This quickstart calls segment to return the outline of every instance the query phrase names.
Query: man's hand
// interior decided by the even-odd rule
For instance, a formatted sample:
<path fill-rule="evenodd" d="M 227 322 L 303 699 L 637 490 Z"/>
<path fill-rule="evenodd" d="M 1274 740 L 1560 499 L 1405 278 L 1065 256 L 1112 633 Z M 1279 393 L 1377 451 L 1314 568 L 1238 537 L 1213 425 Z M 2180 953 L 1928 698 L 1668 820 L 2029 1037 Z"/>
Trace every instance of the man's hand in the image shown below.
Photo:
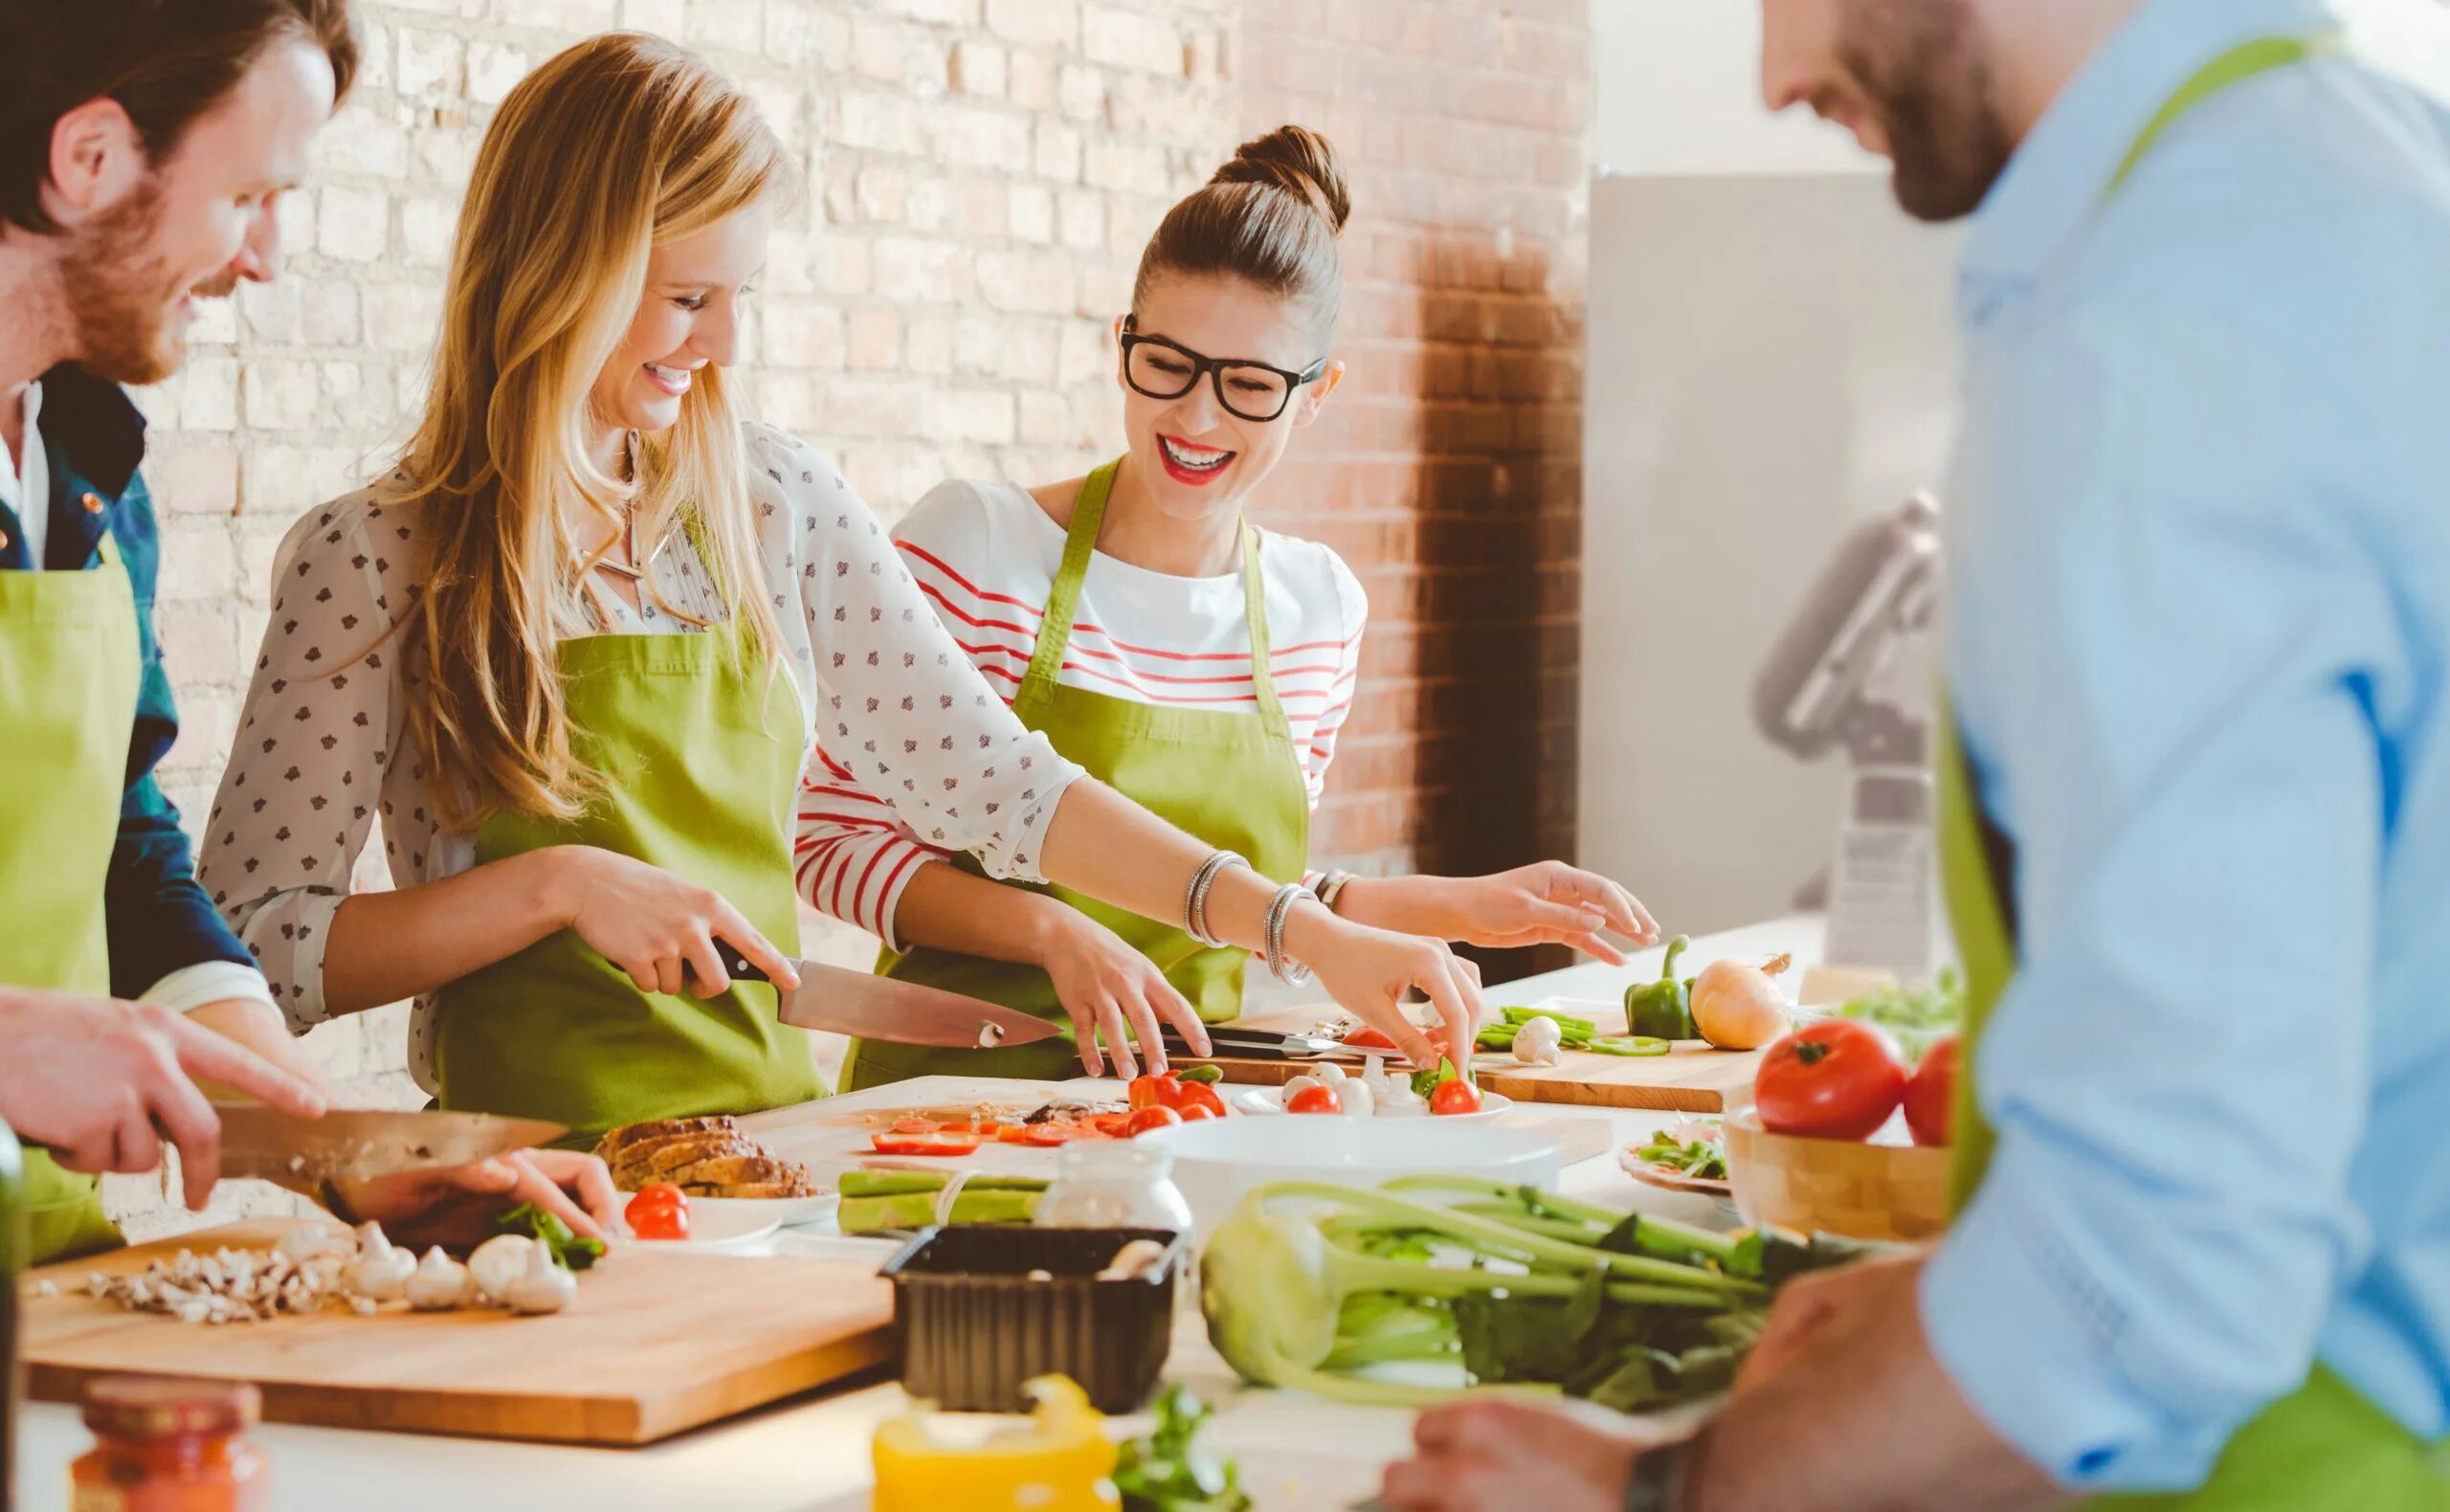
<path fill-rule="evenodd" d="M 1748 1356 L 1739 1376 L 1738 1390 L 1748 1390 L 1773 1378 L 1821 1344 L 1840 1336 L 1850 1320 L 1873 1314 L 1872 1301 L 1887 1291 L 1902 1286 L 1909 1296 L 1918 1281 L 1927 1252 L 1916 1251 L 1797 1277 L 1780 1290 L 1762 1336 Z"/>
<path fill-rule="evenodd" d="M 603 1162 L 592 1155 L 568 1151 L 525 1150 L 459 1167 L 336 1185 L 341 1198 L 358 1221 L 377 1221 L 394 1243 L 418 1250 L 434 1244 L 456 1249 L 475 1245 L 492 1234 L 494 1219 L 511 1209 L 529 1202 L 557 1214 L 582 1236 L 599 1237 L 617 1221 L 623 1201 Z"/>
<path fill-rule="evenodd" d="M 305 1080 L 176 1012 L 154 1005 L 0 988 L 0 1115 L 22 1136 L 48 1145 L 62 1167 L 82 1172 L 144 1173 L 161 1165 L 163 1137 L 179 1149 L 188 1207 L 203 1208 L 218 1176 L 220 1129 L 217 1117 L 195 1082 L 209 1081 L 299 1117 L 318 1117 L 326 1109 L 323 1095 Z"/>
<path fill-rule="evenodd" d="M 1546 1512 L 1620 1512 L 1627 1481 L 1641 1452 L 1670 1440 L 1630 1419 L 1579 1404 L 1552 1406 L 1489 1397 L 1424 1411 L 1415 1427 L 1416 1456 L 1387 1467 L 1380 1498 L 1391 1506 L 1410 1512 L 1513 1512 L 1522 1507 Z"/>

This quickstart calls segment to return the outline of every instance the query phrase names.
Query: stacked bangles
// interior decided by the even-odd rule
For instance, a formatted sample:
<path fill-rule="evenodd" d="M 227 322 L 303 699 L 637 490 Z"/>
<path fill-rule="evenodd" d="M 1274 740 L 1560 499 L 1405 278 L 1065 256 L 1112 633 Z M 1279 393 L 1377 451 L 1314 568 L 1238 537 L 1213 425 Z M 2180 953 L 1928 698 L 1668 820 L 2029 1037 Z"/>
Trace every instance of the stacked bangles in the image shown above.
<path fill-rule="evenodd" d="M 1311 980 L 1311 970 L 1286 956 L 1284 935 L 1293 906 L 1308 889 L 1299 882 L 1279 887 L 1268 907 L 1263 927 L 1261 952 L 1271 973 L 1287 986 L 1299 986 Z M 1184 930 L 1202 945 L 1219 948 L 1227 943 L 1210 929 L 1205 907 L 1217 877 L 1230 866 L 1248 866 L 1248 861 L 1234 852 L 1219 850 L 1213 853 L 1194 873 L 1185 892 Z"/>

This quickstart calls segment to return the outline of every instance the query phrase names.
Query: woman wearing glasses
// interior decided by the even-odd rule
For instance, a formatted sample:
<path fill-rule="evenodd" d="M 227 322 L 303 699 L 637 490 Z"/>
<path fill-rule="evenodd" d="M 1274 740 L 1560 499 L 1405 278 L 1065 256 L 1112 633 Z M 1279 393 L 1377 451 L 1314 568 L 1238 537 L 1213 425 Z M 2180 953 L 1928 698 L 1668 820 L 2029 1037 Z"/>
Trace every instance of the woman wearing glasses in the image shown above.
<path fill-rule="evenodd" d="M 1123 907 L 1179 922 L 1193 892 L 1212 933 L 1312 963 L 1336 999 L 1433 1056 L 1395 1006 L 1408 988 L 1429 992 L 1455 1033 L 1468 1034 L 1479 1007 L 1473 982 L 1442 944 L 1355 924 L 1139 809 L 1027 731 L 945 633 L 873 518 L 831 464 L 786 434 L 743 422 L 727 374 L 748 289 L 765 261 L 775 193 L 799 176 L 745 95 L 687 53 L 649 37 L 612 33 L 568 49 L 513 90 L 486 134 L 459 225 L 434 375 L 420 427 L 391 477 L 305 516 L 282 545 L 266 641 L 205 841 L 203 882 L 260 960 L 295 1029 L 412 996 L 412 1067 L 446 1106 L 546 1117 L 586 1138 L 620 1123 L 776 1106 L 821 1093 L 806 1034 L 779 1024 L 774 988 L 727 978 L 718 937 L 785 983 L 795 932 L 791 825 L 817 735 L 929 838 L 990 857 L 999 875 L 1061 881 Z M 361 889 L 357 862 L 380 820 L 395 889 Z"/>
<path fill-rule="evenodd" d="M 1616 962 L 1604 929 L 1648 944 L 1656 926 L 1621 886 L 1552 861 L 1487 878 L 1359 878 L 1308 872 L 1308 821 L 1353 694 L 1365 607 L 1361 586 L 1331 549 L 1250 525 L 1244 512 L 1301 430 L 1314 423 L 1344 375 L 1330 352 L 1341 295 L 1337 239 L 1349 209 L 1344 181 L 1325 140 L 1296 125 L 1253 141 L 1167 216 L 1143 256 L 1129 313 L 1117 322 L 1127 454 L 1082 478 L 1033 488 L 957 480 L 931 491 L 896 531 L 902 557 L 960 644 L 1022 721 L 1068 759 L 1208 843 L 1244 856 L 1267 876 L 1302 876 L 1343 920 L 1493 946 L 1564 942 Z M 890 804 L 894 788 L 861 780 L 858 752 L 827 745 L 804 792 L 797 866 L 803 897 L 887 940 L 882 971 L 1071 1021 L 1072 1038 L 989 1051 L 930 1051 L 869 1041 L 855 1046 L 845 1083 L 856 1088 L 936 1071 L 1041 1078 L 1066 1074 L 1067 1054 L 1097 1075 L 1101 1039 L 1125 1076 L 1164 1019 L 1235 1017 L 1250 953 L 1164 921 L 1135 917 L 1065 888 L 992 883 L 975 857 L 920 834 Z"/>

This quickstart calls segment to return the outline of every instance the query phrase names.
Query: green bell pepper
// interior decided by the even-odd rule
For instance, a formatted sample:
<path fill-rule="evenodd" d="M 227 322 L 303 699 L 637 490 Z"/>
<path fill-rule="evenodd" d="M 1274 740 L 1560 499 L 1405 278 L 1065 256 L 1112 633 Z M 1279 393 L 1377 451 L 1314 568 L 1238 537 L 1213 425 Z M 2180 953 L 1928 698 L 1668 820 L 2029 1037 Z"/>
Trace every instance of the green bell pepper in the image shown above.
<path fill-rule="evenodd" d="M 1689 983 L 1677 979 L 1676 970 L 1679 958 L 1689 944 L 1689 938 L 1680 935 L 1669 942 L 1658 981 L 1637 984 L 1627 989 L 1624 1001 L 1630 1034 L 1635 1036 L 1672 1040 L 1698 1038 L 1689 1005 Z"/>

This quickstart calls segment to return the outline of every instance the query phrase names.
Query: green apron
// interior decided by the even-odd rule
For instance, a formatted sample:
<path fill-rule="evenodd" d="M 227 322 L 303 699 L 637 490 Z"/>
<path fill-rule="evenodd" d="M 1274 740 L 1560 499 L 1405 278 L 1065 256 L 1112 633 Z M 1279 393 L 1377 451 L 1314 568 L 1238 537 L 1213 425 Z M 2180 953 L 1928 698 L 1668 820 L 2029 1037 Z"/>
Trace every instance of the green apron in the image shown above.
<path fill-rule="evenodd" d="M 8 779 L 0 784 L 0 827 L 12 860 L 0 877 L 0 983 L 102 997 L 111 991 L 103 898 L 119 825 L 141 675 L 141 651 L 132 585 L 113 536 L 103 533 L 95 570 L 0 571 L 0 728 L 8 731 Z M 98 1179 L 62 1170 L 41 1150 L 30 1150 L 24 1160 L 32 1254 L 36 1264 L 112 1247 L 121 1237 L 102 1212 Z"/>
<path fill-rule="evenodd" d="M 1082 586 L 1120 461 L 1092 472 L 1080 489 L 1030 666 L 1012 706 L 1023 724 L 1047 736 L 1058 751 L 1149 811 L 1208 844 L 1236 851 L 1266 877 L 1299 877 L 1307 862 L 1309 812 L 1306 779 L 1272 680 L 1259 545 L 1247 523 L 1241 530 L 1241 561 L 1258 713 L 1154 706 L 1062 684 L 1058 679 Z M 986 999 L 1068 1024 L 1063 1036 L 992 1051 L 935 1049 L 856 1040 L 845 1072 L 845 1085 L 857 1089 L 931 1073 L 1056 1079 L 1079 1074 L 1078 1053 L 1065 1012 L 1044 969 L 923 946 L 906 953 L 883 952 L 877 968 L 884 974 Z M 1240 1014 L 1246 951 L 1203 946 L 1179 927 L 1143 918 L 1061 887 L 1036 888 L 1082 911 L 1148 956 L 1206 1022 L 1222 1022 Z M 964 855 L 953 863 L 980 875 L 975 859 Z"/>
<path fill-rule="evenodd" d="M 719 893 L 769 940 L 793 950 L 798 922 L 789 843 L 806 738 L 791 678 L 741 651 L 745 628 L 669 635 L 606 634 L 565 639 L 556 650 L 575 751 L 603 780 L 584 814 L 570 821 L 498 812 L 478 828 L 477 864 L 557 844 L 596 846 L 650 863 Z M 780 1023 L 772 986 L 739 982 L 714 999 L 647 992 L 568 928 L 448 986 L 439 993 L 436 1065 L 442 1107 L 535 1117 L 567 1124 L 578 1145 L 623 1123 L 720 1112 L 750 1112 L 824 1097 L 808 1033 Z"/>
<path fill-rule="evenodd" d="M 2316 1364 L 2305 1385 L 2251 1420 L 2231 1439 L 2205 1486 L 2186 1495 L 2109 1497 L 2086 1503 L 2094 1511 L 2187 1508 L 2199 1512 L 2437 1512 L 2450 1503 L 2450 1454 L 2436 1454 L 2326 1367 Z M 1937 745 L 1942 870 L 1967 989 L 1966 1062 L 1956 1094 L 1952 1201 L 1960 1210 L 1979 1186 L 1995 1142 L 1976 1099 L 1981 1035 L 2016 966 L 2012 847 L 1985 814 L 1952 716 L 1942 717 Z M 2329 45 L 2329 39 L 2271 37 L 2246 42 L 2207 65 L 2162 106 L 2130 150 L 2109 188 L 2113 195 L 2172 125 L 2202 102 L 2248 79 L 2305 61 Z"/>

